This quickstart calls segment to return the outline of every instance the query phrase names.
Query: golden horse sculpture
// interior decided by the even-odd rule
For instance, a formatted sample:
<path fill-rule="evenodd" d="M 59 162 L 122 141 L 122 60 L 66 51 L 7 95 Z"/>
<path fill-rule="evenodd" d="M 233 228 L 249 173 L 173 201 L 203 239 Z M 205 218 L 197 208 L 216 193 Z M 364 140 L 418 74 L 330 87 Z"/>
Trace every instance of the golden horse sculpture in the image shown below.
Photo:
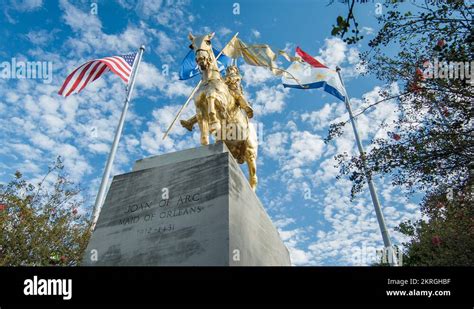
<path fill-rule="evenodd" d="M 225 80 L 220 74 L 215 56 L 212 50 L 211 40 L 215 33 L 199 36 L 194 36 L 190 33 L 188 38 L 192 41 L 190 46 L 195 52 L 195 59 L 201 71 L 202 81 L 193 98 L 195 103 L 196 115 L 188 120 L 181 120 L 181 124 L 191 132 L 194 123 L 198 123 L 200 130 L 200 141 L 202 145 L 209 145 L 209 134 L 214 134 L 216 141 L 222 140 L 239 164 L 247 163 L 249 171 L 249 182 L 251 187 L 255 192 L 257 184 L 256 165 L 258 143 L 255 129 L 249 118 L 253 117 L 253 110 L 244 98 L 241 85 L 241 77 L 237 66 L 229 66 L 226 71 Z"/>

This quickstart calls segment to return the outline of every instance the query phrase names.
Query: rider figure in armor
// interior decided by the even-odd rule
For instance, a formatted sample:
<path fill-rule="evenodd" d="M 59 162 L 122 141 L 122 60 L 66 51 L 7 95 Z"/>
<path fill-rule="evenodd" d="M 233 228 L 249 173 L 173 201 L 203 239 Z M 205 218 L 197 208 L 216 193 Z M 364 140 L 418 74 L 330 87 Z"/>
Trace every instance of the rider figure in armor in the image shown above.
<path fill-rule="evenodd" d="M 228 87 L 229 91 L 236 101 L 237 105 L 246 112 L 248 118 L 253 118 L 253 110 L 252 108 L 245 98 L 243 93 L 243 89 L 241 85 L 241 76 L 238 67 L 233 65 L 227 67 L 226 72 L 225 78 L 225 82 Z M 197 116 L 195 115 L 187 120 L 180 120 L 181 125 L 187 129 L 187 130 L 192 131 L 194 126 L 197 122 Z"/>

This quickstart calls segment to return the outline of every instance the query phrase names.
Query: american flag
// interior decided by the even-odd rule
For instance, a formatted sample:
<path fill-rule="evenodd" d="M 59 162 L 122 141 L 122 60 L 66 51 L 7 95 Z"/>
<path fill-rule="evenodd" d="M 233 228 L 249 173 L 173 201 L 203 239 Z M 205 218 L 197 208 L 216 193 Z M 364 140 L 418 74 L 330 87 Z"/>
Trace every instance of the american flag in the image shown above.
<path fill-rule="evenodd" d="M 88 85 L 100 77 L 104 72 L 111 71 L 116 74 L 126 83 L 128 83 L 131 75 L 134 61 L 137 53 L 133 53 L 124 55 L 108 57 L 89 61 L 76 68 L 72 73 L 68 75 L 66 79 L 58 93 L 60 95 L 66 97 L 73 93 L 78 93 Z"/>

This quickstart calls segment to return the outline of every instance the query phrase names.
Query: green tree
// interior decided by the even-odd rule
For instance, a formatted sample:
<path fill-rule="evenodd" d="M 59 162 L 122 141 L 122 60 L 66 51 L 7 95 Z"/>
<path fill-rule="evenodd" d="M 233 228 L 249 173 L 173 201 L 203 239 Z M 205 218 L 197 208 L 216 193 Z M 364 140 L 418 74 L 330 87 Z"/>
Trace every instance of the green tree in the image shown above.
<path fill-rule="evenodd" d="M 360 34 L 359 27 L 358 29 L 359 24 L 356 19 L 354 12 L 355 8 L 356 0 L 348 0 L 346 1 L 348 8 L 348 12 L 346 17 L 339 15 L 336 20 L 336 25 L 333 25 L 332 32 L 331 30 L 331 35 L 343 37 L 343 41 L 349 44 L 354 44 L 363 39 L 364 37 Z M 331 0 L 328 4 L 333 4 L 335 0 Z"/>
<path fill-rule="evenodd" d="M 40 183 L 35 186 L 24 179 L 21 173 L 17 171 L 13 179 L 7 184 L 0 184 L 0 266 L 43 266 L 52 265 L 71 266 L 79 264 L 90 235 L 90 225 L 89 214 L 80 215 L 79 211 L 82 201 L 78 200 L 79 188 L 68 180 L 60 157 L 58 157 Z M 54 178 L 53 182 L 48 182 L 49 178 Z"/>
<path fill-rule="evenodd" d="M 374 74 L 381 80 L 389 84 L 395 81 L 404 87 L 402 92 L 390 98 L 397 98 L 399 117 L 393 125 L 394 129 L 389 138 L 377 139 L 372 141 L 376 147 L 365 156 L 365 164 L 369 174 L 392 174 L 395 185 L 402 185 L 409 189 L 431 192 L 443 187 L 458 189 L 462 188 L 468 180 L 469 168 L 473 168 L 474 144 L 473 108 L 474 92 L 470 78 L 430 77 L 426 74 L 429 70 L 428 64 L 445 63 L 469 64 L 473 57 L 472 30 L 473 5 L 467 5 L 460 1 L 448 1 L 446 5 L 439 4 L 431 6 L 419 7 L 416 13 L 391 10 L 381 17 L 382 28 L 369 44 L 371 49 L 362 55 L 370 74 Z M 360 156 L 350 158 L 344 153 L 337 157 L 340 164 L 342 174 L 349 175 L 353 182 L 353 194 L 358 193 L 365 181 L 363 160 Z M 341 133 L 342 123 L 331 126 L 328 140 Z M 381 92 L 387 99 L 392 94 Z M 398 54 L 392 51 L 399 49 Z M 390 125 L 383 122 L 382 126 Z"/>
<path fill-rule="evenodd" d="M 472 204 L 473 202 L 472 196 L 468 193 L 473 191 L 467 187 L 460 191 L 451 192 L 447 195 L 442 192 L 437 194 L 435 193 L 426 196 L 422 204 L 422 212 L 427 219 L 414 222 L 409 221 L 401 223 L 398 229 L 401 233 L 409 236 L 410 240 L 403 244 L 405 248 L 403 259 L 403 264 L 409 266 L 472 266 L 474 263 L 474 216 Z"/>

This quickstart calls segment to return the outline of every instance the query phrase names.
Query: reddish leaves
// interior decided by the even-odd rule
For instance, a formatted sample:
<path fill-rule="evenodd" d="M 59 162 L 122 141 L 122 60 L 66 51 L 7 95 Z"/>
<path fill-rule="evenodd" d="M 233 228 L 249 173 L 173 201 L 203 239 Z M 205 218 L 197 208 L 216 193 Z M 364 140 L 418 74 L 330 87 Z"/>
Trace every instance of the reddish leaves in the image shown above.
<path fill-rule="evenodd" d="M 441 242 L 441 237 L 440 237 L 436 235 L 432 237 L 432 244 L 436 246 L 439 246 L 440 245 L 442 241 Z"/>
<path fill-rule="evenodd" d="M 399 141 L 401 138 L 402 137 L 398 134 L 393 132 L 388 132 L 389 137 L 390 137 L 396 141 Z"/>

